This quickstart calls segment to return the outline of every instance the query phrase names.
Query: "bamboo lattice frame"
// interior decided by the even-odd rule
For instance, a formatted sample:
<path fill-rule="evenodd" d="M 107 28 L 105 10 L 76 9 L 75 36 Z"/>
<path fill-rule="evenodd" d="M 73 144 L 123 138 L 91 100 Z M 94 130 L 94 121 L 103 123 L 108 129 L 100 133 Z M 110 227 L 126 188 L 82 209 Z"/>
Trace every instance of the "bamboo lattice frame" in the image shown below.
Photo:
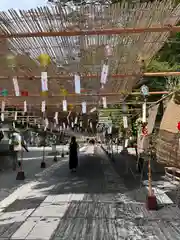
<path fill-rule="evenodd" d="M 37 57 L 42 53 L 47 53 L 51 58 L 51 63 L 46 70 L 50 76 L 49 83 L 49 96 L 56 96 L 60 94 L 60 88 L 66 88 L 70 94 L 74 92 L 74 83 L 72 77 L 76 71 L 84 76 L 81 82 L 82 88 L 88 91 L 92 96 L 85 95 L 72 97 L 72 96 L 67 97 L 68 102 L 78 104 L 83 101 L 86 101 L 88 105 L 97 105 L 100 99 L 98 94 L 115 93 L 122 91 L 126 91 L 130 92 L 142 74 L 140 61 L 144 60 L 147 65 L 167 40 L 170 32 L 180 19 L 180 4 L 175 9 L 171 1 L 164 0 L 151 3 L 135 4 L 131 7 L 127 3 L 100 6 L 90 5 L 81 6 L 72 11 L 60 5 L 34 9 L 27 11 L 20 11 L 10 10 L 7 12 L 0 12 L 0 47 L 1 61 L 0 63 L 1 77 L 0 76 L 1 88 L 7 88 L 10 96 L 14 95 L 13 85 L 11 80 L 13 75 L 19 77 L 18 81 L 21 89 L 29 91 L 29 95 L 35 95 L 40 96 L 41 89 L 40 80 L 32 77 L 39 76 L 44 69 L 40 68 L 37 62 Z M 103 35 L 89 35 L 81 34 L 74 36 L 57 36 L 58 33 L 51 37 L 32 37 L 32 35 L 38 32 L 40 34 L 45 32 L 50 33 L 63 31 L 66 32 L 99 31 L 106 31 Z M 100 77 L 102 66 L 104 62 L 108 63 L 110 67 L 110 72 L 105 89 L 100 90 Z M 13 52 L 16 56 L 16 67 L 13 71 L 9 69 L 5 60 L 6 56 L 9 52 Z M 48 98 L 47 101 L 52 111 L 59 111 L 63 97 L 59 97 L 55 100 Z M 121 34 L 107 34 L 107 29 L 113 30 L 118 29 L 144 29 L 144 31 L 125 32 L 121 31 Z M 108 44 L 113 47 L 113 53 L 107 60 L 104 53 L 104 46 Z M 21 104 L 24 99 L 7 97 L 6 100 L 9 105 L 17 104 Z M 114 103 L 122 102 L 122 97 L 112 96 L 107 96 L 107 102 Z M 35 105 L 43 99 L 37 96 L 35 100 L 31 99 L 31 109 L 35 109 Z M 158 30 L 151 32 L 151 28 L 158 26 Z M 27 33 L 32 34 L 29 38 Z"/>

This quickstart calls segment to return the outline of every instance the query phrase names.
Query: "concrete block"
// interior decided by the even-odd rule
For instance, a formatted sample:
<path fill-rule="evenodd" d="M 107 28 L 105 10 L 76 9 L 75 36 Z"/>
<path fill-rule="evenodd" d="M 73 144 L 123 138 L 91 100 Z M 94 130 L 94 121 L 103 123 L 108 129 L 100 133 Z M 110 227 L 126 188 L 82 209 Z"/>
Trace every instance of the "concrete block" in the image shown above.
<path fill-rule="evenodd" d="M 60 205 L 54 205 L 42 206 L 38 207 L 34 213 L 32 215 L 33 217 L 37 216 L 35 217 L 59 217 L 59 218 L 63 217 L 68 207 L 68 204 L 64 204 Z"/>

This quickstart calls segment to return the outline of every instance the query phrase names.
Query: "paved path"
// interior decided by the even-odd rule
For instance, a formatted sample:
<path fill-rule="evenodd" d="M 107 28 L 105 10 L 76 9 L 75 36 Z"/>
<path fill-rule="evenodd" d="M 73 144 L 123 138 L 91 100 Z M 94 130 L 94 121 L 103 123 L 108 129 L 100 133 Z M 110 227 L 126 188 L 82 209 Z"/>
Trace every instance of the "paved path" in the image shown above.
<path fill-rule="evenodd" d="M 176 240 L 180 239 L 180 212 L 178 208 L 172 205 L 166 207 L 156 212 L 150 212 L 146 210 L 144 203 L 138 201 L 131 191 L 124 185 L 123 181 L 115 171 L 109 160 L 100 147 L 87 146 L 81 149 L 79 169 L 76 173 L 70 173 L 68 169 L 68 163 L 66 159 L 55 164 L 45 172 L 41 172 L 35 179 L 26 183 L 18 189 L 0 204 L 0 240 L 14 239 L 23 240 L 86 240 L 119 240 L 123 239 L 144 240 L 148 239 L 157 240 Z"/>

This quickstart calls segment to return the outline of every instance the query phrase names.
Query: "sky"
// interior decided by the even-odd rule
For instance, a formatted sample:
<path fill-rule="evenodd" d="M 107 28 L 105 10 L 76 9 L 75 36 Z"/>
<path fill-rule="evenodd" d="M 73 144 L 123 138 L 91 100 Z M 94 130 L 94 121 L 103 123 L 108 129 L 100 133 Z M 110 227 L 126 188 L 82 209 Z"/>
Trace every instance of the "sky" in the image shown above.
<path fill-rule="evenodd" d="M 6 11 L 11 8 L 16 9 L 16 10 L 19 9 L 23 10 L 24 8 L 24 10 L 37 7 L 38 6 L 43 6 L 47 4 L 47 0 L 0 0 L 0 11 Z"/>

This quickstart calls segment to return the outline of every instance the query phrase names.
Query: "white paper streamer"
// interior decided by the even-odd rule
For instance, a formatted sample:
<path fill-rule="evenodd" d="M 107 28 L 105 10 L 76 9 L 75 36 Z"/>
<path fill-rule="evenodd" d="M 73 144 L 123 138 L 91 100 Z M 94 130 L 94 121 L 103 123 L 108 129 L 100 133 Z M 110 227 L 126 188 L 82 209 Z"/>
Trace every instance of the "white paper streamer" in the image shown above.
<path fill-rule="evenodd" d="M 65 100 L 63 100 L 63 111 L 67 111 L 67 101 Z"/>
<path fill-rule="evenodd" d="M 107 104 L 106 97 L 102 97 L 103 108 L 107 108 Z"/>
<path fill-rule="evenodd" d="M 63 129 L 66 129 L 66 126 L 64 122 L 63 123 Z"/>
<path fill-rule="evenodd" d="M 20 96 L 20 92 L 18 82 L 17 77 L 13 77 L 13 80 L 12 78 L 14 87 L 15 95 L 16 96 Z"/>
<path fill-rule="evenodd" d="M 80 121 L 80 127 L 82 127 L 82 121 Z"/>
<path fill-rule="evenodd" d="M 61 127 L 60 125 L 59 130 L 62 131 L 62 126 Z"/>
<path fill-rule="evenodd" d="M 41 111 L 44 112 L 45 112 L 46 106 L 46 101 L 44 101 L 46 100 L 42 101 L 41 107 Z"/>
<path fill-rule="evenodd" d="M 48 91 L 48 85 L 47 72 L 41 72 L 41 86 L 42 92 Z"/>
<path fill-rule="evenodd" d="M 28 102 L 24 101 L 24 113 L 28 112 L 27 111 L 27 103 Z"/>
<path fill-rule="evenodd" d="M 76 74 L 74 77 L 75 87 L 75 93 L 80 94 L 81 92 L 80 78 L 80 76 Z"/>
<path fill-rule="evenodd" d="M 71 125 L 72 129 L 74 127 L 74 123 L 72 121 Z"/>
<path fill-rule="evenodd" d="M 85 114 L 87 110 L 86 107 L 86 102 L 82 102 L 82 113 Z"/>
<path fill-rule="evenodd" d="M 123 116 L 123 124 L 124 128 L 128 128 L 128 121 L 127 116 Z"/>
<path fill-rule="evenodd" d="M 142 122 L 145 123 L 146 121 L 146 102 L 144 102 L 142 106 Z"/>
<path fill-rule="evenodd" d="M 108 75 L 109 67 L 109 66 L 104 64 L 102 70 L 101 74 L 101 78 L 100 82 L 103 84 L 106 84 Z"/>

